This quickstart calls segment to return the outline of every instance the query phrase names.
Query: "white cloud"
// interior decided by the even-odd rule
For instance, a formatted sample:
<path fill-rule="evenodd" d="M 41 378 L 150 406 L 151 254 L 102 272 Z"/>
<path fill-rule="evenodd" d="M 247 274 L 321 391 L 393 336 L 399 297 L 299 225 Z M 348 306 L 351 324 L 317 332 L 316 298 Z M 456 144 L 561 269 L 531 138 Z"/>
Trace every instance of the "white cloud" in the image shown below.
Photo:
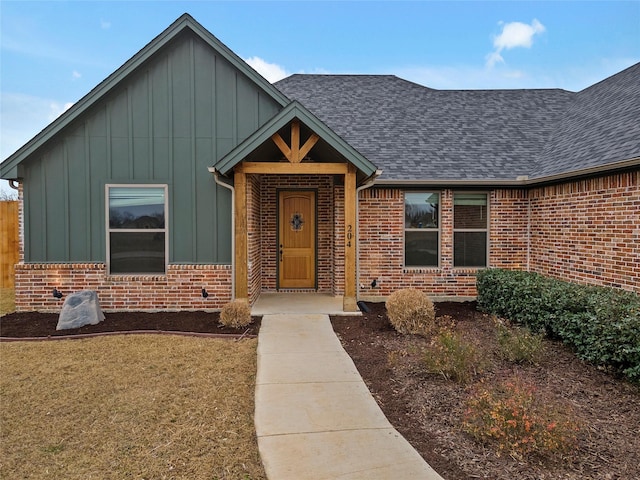
<path fill-rule="evenodd" d="M 509 50 L 515 48 L 532 48 L 534 36 L 542 33 L 547 29 L 537 19 L 533 19 L 531 25 L 519 22 L 502 23 L 502 32 L 493 38 L 493 45 L 495 50 L 486 56 L 486 67 L 491 68 L 497 63 L 504 63 L 504 59 L 501 54 L 503 50 Z"/>
<path fill-rule="evenodd" d="M 289 73 L 281 66 L 273 63 L 269 63 L 259 57 L 254 56 L 243 60 L 264 77 L 271 83 L 275 82 L 289 76 Z"/>
<path fill-rule="evenodd" d="M 499 52 L 503 49 L 509 49 L 519 47 L 530 48 L 533 43 L 533 39 L 534 35 L 542 33 L 545 31 L 545 27 L 535 18 L 530 25 L 519 22 L 513 22 L 504 24 L 502 33 L 494 38 L 494 46 Z"/>
<path fill-rule="evenodd" d="M 105 30 L 110 29 L 111 25 L 111 23 L 112 22 L 101 19 L 100 24 L 101 29 Z"/>
<path fill-rule="evenodd" d="M 500 53 L 496 51 L 491 53 L 486 56 L 486 63 L 487 67 L 491 68 L 495 66 L 496 63 L 504 63 L 504 60 Z"/>
<path fill-rule="evenodd" d="M 82 74 L 75 70 L 72 73 L 72 77 L 74 80 L 77 79 L 81 78 Z"/>

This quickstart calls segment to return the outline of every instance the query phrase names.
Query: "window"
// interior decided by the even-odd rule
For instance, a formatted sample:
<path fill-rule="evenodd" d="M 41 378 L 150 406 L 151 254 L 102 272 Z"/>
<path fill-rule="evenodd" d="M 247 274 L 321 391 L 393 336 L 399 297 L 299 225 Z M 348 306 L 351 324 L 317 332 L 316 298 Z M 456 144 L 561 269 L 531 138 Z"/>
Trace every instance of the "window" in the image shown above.
<path fill-rule="evenodd" d="M 405 192 L 405 266 L 428 267 L 438 267 L 439 263 L 439 193 L 429 192 Z"/>
<path fill-rule="evenodd" d="M 487 195 L 474 193 L 454 193 L 454 267 L 487 267 L 488 227 Z"/>
<path fill-rule="evenodd" d="M 167 235 L 166 227 L 167 209 L 166 205 L 167 191 L 167 186 L 107 186 L 107 204 L 108 208 L 107 217 L 107 253 L 108 269 L 111 274 L 130 274 L 165 273 L 166 269 Z"/>

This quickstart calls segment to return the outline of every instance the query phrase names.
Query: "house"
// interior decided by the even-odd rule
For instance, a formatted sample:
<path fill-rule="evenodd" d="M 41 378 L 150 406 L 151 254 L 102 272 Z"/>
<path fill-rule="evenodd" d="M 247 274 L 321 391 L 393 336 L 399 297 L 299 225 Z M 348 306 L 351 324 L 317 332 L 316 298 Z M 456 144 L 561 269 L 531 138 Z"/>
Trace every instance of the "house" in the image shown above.
<path fill-rule="evenodd" d="M 253 303 L 263 291 L 312 291 L 344 296 L 344 311 L 357 310 L 356 300 L 382 300 L 397 288 L 417 287 L 438 298 L 473 298 L 477 269 L 492 267 L 529 270 L 576 282 L 612 286 L 640 293 L 640 63 L 577 93 L 562 90 L 458 91 L 433 90 L 390 75 L 294 75 L 272 85 L 186 13 L 76 104 L 0 165 L 0 176 L 19 185 L 21 243 L 20 262 L 16 267 L 16 309 L 58 312 L 62 302 L 50 295 L 54 288 L 66 293 L 83 289 L 96 290 L 104 310 L 195 310 L 219 308 L 234 298 Z"/>

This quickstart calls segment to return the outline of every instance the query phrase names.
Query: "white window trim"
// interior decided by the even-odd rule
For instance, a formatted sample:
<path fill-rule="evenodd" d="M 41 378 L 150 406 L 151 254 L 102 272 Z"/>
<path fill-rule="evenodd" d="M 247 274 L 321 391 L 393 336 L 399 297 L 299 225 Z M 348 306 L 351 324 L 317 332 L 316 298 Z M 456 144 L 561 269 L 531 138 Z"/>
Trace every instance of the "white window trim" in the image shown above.
<path fill-rule="evenodd" d="M 441 224 L 442 206 L 442 190 L 403 190 L 403 215 L 402 219 L 403 225 L 403 233 L 402 237 L 403 247 L 403 269 L 410 270 L 440 269 L 442 260 L 442 228 Z M 438 211 L 437 228 L 408 228 L 405 226 L 406 214 L 406 193 L 413 193 L 438 194 Z M 438 236 L 438 242 L 437 265 L 406 265 L 406 231 L 415 232 L 424 232 L 426 231 L 437 232 Z"/>
<path fill-rule="evenodd" d="M 491 264 L 490 259 L 490 229 L 491 211 L 490 204 L 491 196 L 489 192 L 483 191 L 454 191 L 452 194 L 452 234 L 454 238 L 456 232 L 482 232 L 486 233 L 486 252 L 485 256 L 486 260 L 486 265 L 482 266 L 455 266 L 455 242 L 453 237 L 452 240 L 452 252 L 451 265 L 454 270 L 464 270 L 475 269 L 477 270 L 489 268 Z M 463 194 L 470 194 L 485 195 L 486 199 L 486 228 L 482 229 L 462 228 L 455 229 L 455 197 L 456 193 Z"/>
<path fill-rule="evenodd" d="M 169 257 L 169 224 L 168 191 L 168 184 L 105 184 L 105 220 L 106 242 L 106 271 L 108 276 L 147 276 L 151 275 L 160 276 L 167 276 Z M 110 201 L 109 192 L 111 188 L 164 188 L 164 217 L 165 227 L 162 229 L 144 229 L 145 232 L 157 232 L 165 234 L 165 250 L 164 273 L 152 272 L 146 273 L 142 272 L 128 273 L 111 273 L 110 257 L 110 238 L 112 232 L 123 233 L 129 233 L 141 231 L 140 229 L 110 229 L 109 205 Z"/>

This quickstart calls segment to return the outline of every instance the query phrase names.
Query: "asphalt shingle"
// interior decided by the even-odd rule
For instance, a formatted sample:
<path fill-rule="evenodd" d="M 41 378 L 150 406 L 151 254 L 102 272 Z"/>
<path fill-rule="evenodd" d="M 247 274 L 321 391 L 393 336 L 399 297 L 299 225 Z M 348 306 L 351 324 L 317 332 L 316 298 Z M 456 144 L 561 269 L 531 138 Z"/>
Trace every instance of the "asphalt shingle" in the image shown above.
<path fill-rule="evenodd" d="M 522 176 L 535 177 L 576 170 L 627 156 L 634 152 L 640 156 L 637 140 L 640 136 L 629 133 L 620 136 L 619 130 L 635 132 L 638 127 L 630 128 L 629 124 L 639 117 L 638 101 L 640 84 L 637 73 L 626 71 L 579 93 L 556 89 L 540 90 L 479 90 L 457 91 L 435 90 L 390 75 L 293 75 L 277 83 L 277 88 L 290 98 L 298 100 L 338 134 L 383 171 L 382 180 L 513 180 Z M 598 143 L 599 154 L 591 157 L 594 142 Z M 577 151 L 573 150 L 577 142 L 581 142 Z"/>

